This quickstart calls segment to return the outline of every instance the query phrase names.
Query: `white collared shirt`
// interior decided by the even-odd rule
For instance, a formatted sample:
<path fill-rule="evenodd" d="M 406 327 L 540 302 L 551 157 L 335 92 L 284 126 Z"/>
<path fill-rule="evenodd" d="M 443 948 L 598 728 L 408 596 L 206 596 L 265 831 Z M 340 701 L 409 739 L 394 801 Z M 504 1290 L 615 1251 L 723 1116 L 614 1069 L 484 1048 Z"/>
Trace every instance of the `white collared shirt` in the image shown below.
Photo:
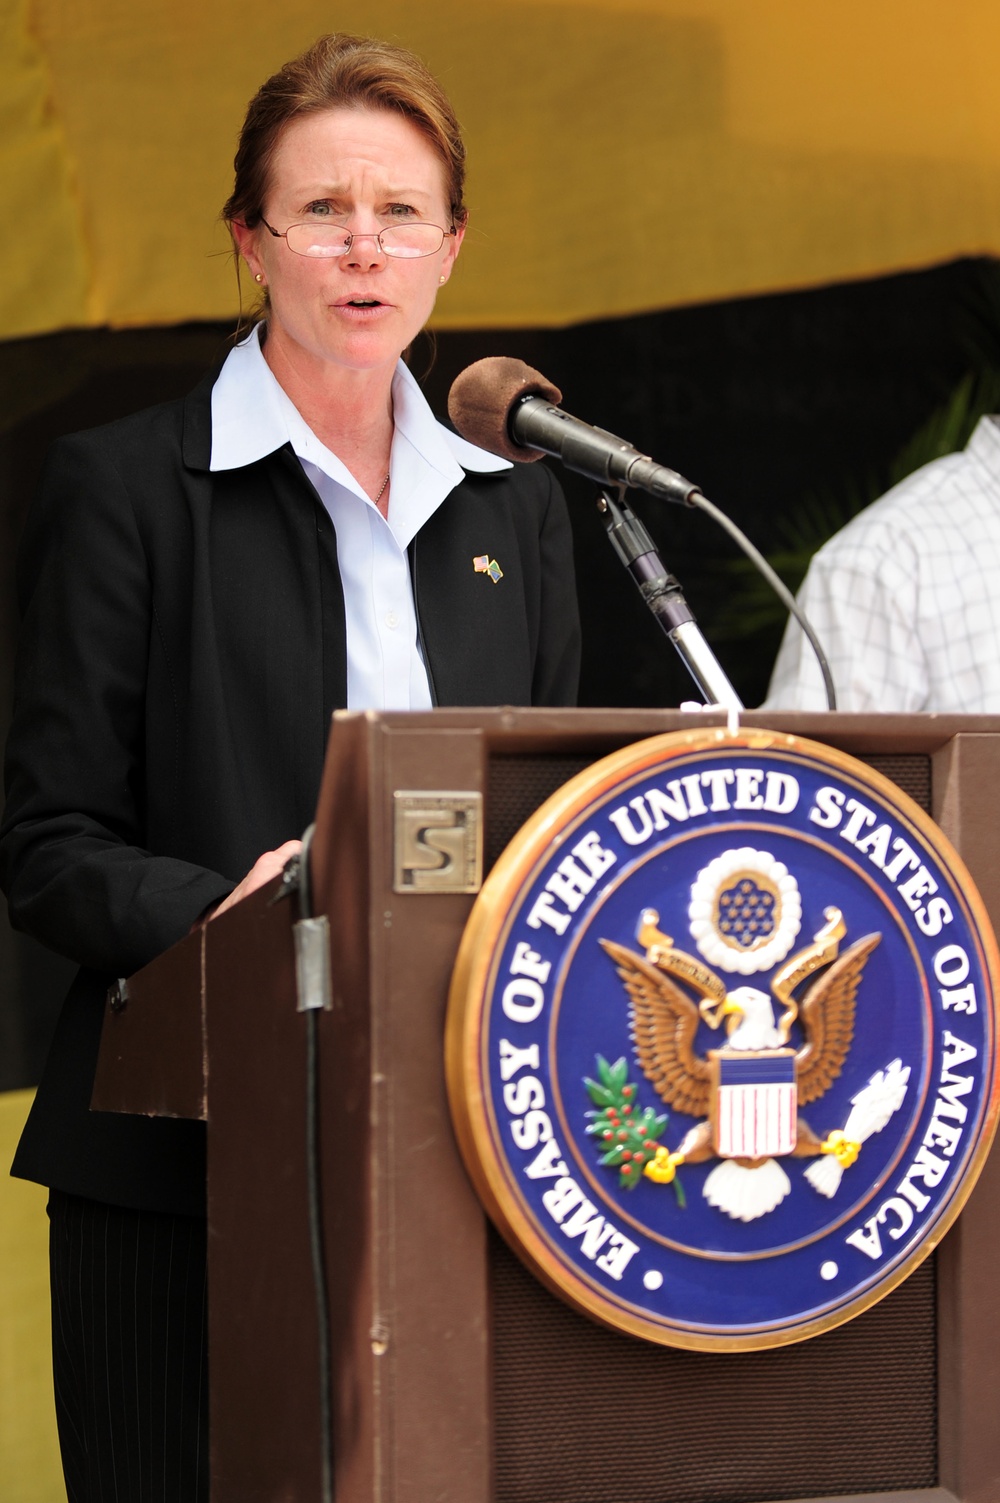
<path fill-rule="evenodd" d="M 327 510 L 336 529 L 338 560 L 345 598 L 349 709 L 427 709 L 433 701 L 420 649 L 407 549 L 412 539 L 469 470 L 482 473 L 511 468 L 509 462 L 475 447 L 437 422 L 411 373 L 400 360 L 392 381 L 394 432 L 391 451 L 389 517 L 385 519 L 338 457 L 319 441 L 270 371 L 259 345 L 260 324 L 228 356 L 213 389 L 211 471 L 241 468 L 289 443 Z"/>
<path fill-rule="evenodd" d="M 911 475 L 863 511 L 815 554 L 798 598 L 827 653 L 837 693 L 838 708 L 851 711 L 907 711 L 997 713 L 1000 709 L 1000 420 L 986 416 L 980 420 L 965 450 L 937 459 Z M 814 654 L 794 621 L 789 621 L 764 708 L 826 709 L 826 700 Z"/>

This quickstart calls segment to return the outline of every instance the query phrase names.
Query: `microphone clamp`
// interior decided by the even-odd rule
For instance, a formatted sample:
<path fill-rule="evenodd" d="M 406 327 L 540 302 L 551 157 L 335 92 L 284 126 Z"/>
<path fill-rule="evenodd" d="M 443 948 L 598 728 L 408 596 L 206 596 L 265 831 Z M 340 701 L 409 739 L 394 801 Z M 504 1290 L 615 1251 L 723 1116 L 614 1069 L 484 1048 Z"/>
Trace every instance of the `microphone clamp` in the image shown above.
<path fill-rule="evenodd" d="M 597 503 L 607 534 L 617 555 L 630 574 L 648 608 L 677 651 L 706 702 L 736 709 L 743 709 L 741 700 L 698 627 L 678 581 L 664 565 L 647 530 L 625 500 L 624 487 L 620 487 L 616 498 L 605 489 Z"/>

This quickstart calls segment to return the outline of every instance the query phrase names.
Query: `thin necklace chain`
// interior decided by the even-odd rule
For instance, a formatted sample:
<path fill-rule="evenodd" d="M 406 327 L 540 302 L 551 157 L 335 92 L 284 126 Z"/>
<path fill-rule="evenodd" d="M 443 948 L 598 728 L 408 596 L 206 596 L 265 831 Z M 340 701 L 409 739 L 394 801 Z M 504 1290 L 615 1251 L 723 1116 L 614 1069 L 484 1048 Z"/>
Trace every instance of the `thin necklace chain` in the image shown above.
<path fill-rule="evenodd" d="M 374 504 L 377 505 L 385 491 L 390 479 L 390 472 L 387 473 L 377 493 L 372 499 Z"/>

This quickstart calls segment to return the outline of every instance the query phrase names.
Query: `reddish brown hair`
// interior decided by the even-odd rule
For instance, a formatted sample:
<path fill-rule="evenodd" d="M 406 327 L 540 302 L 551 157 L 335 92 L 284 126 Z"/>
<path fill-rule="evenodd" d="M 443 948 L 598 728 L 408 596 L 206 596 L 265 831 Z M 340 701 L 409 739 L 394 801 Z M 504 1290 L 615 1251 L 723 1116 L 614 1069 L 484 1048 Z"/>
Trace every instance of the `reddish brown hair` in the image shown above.
<path fill-rule="evenodd" d="M 402 114 L 423 134 L 441 161 L 453 224 L 462 226 L 468 217 L 464 202 L 465 149 L 457 119 L 446 96 L 423 62 L 410 51 L 376 39 L 344 34 L 320 36 L 301 56 L 287 63 L 261 86 L 249 105 L 236 152 L 234 189 L 222 211 L 223 219 L 255 228 L 260 222 L 269 185 L 272 160 L 281 133 L 292 119 L 338 107 L 378 109 Z"/>

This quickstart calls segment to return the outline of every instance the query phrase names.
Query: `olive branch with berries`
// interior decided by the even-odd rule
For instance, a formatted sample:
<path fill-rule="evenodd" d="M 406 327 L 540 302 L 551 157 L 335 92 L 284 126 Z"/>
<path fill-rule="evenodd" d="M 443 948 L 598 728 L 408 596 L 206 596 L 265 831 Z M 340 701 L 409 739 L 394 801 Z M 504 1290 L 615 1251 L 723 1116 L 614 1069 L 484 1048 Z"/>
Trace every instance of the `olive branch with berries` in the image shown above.
<path fill-rule="evenodd" d="M 585 1113 L 590 1120 L 585 1132 L 596 1139 L 596 1146 L 603 1151 L 599 1161 L 602 1166 L 619 1169 L 619 1187 L 633 1190 L 642 1177 L 647 1165 L 657 1157 L 657 1142 L 667 1126 L 668 1114 L 658 1115 L 652 1107 L 638 1108 L 637 1086 L 628 1082 L 628 1064 L 623 1056 L 611 1066 L 603 1056 L 596 1055 L 598 1081 L 586 1076 L 584 1083 L 591 1098 L 598 1110 Z M 686 1198 L 678 1178 L 672 1179 L 679 1207 L 685 1208 Z"/>

